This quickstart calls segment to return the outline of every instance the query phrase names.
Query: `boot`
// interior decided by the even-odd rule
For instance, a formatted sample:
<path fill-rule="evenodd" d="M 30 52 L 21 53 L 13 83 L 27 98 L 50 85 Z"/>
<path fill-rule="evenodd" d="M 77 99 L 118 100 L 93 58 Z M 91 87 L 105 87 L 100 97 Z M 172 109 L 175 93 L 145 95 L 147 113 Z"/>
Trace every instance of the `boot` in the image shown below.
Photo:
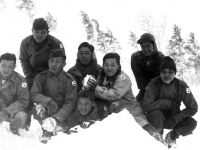
<path fill-rule="evenodd" d="M 169 132 L 165 137 L 165 144 L 169 147 L 167 148 L 176 147 L 176 139 L 179 137 L 175 130 L 173 130 Z"/>

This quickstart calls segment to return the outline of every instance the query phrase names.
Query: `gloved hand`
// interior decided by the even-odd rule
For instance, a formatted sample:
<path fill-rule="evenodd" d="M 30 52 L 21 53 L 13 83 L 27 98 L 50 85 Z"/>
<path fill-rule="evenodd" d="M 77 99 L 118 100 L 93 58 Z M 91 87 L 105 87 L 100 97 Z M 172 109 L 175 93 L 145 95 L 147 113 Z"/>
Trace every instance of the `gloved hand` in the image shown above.
<path fill-rule="evenodd" d="M 80 128 L 80 126 L 76 126 L 74 127 L 68 130 L 70 131 L 66 132 L 68 134 L 74 133 L 78 133 L 78 131 Z"/>
<path fill-rule="evenodd" d="M 84 129 L 88 128 L 93 124 L 95 123 L 95 120 L 91 120 L 88 122 L 84 122 L 79 126 Z"/>
<path fill-rule="evenodd" d="M 96 88 L 97 84 L 97 82 L 95 78 L 91 75 L 86 75 L 86 76 L 83 81 L 83 85 L 82 89 L 85 90 L 92 90 Z"/>
<path fill-rule="evenodd" d="M 32 112 L 34 119 L 39 120 L 44 120 L 47 116 L 47 112 L 44 107 L 40 104 L 37 104 L 32 110 Z"/>
<path fill-rule="evenodd" d="M 4 121 L 5 121 L 9 114 L 8 113 L 5 109 L 4 111 L 1 111 L 0 114 L 0 126 L 3 122 Z"/>
<path fill-rule="evenodd" d="M 158 141 L 162 142 L 163 144 L 163 139 L 159 132 L 150 124 L 146 124 L 148 125 L 143 126 L 144 131 L 145 130 Z"/>
<path fill-rule="evenodd" d="M 56 127 L 57 124 L 56 119 L 53 118 L 53 117 L 49 117 L 44 120 L 43 121 L 42 125 L 42 129 L 44 129 L 44 130 L 49 132 L 53 132 Z"/>
<path fill-rule="evenodd" d="M 117 101 L 113 102 L 110 106 L 109 109 L 111 113 L 118 113 L 123 110 L 124 106 L 123 107 L 123 102 L 121 101 Z"/>
<path fill-rule="evenodd" d="M 87 83 L 88 87 L 89 85 L 89 89 L 94 90 L 95 89 L 97 85 L 97 81 L 93 78 L 89 78 L 88 82 Z"/>
<path fill-rule="evenodd" d="M 47 112 L 49 116 L 50 116 L 58 112 L 59 108 L 56 103 L 52 100 L 48 103 L 47 110 Z"/>
<path fill-rule="evenodd" d="M 173 116 L 169 118 L 170 119 L 165 120 L 164 124 L 164 128 L 169 129 L 173 129 L 176 125 L 177 124 Z"/>

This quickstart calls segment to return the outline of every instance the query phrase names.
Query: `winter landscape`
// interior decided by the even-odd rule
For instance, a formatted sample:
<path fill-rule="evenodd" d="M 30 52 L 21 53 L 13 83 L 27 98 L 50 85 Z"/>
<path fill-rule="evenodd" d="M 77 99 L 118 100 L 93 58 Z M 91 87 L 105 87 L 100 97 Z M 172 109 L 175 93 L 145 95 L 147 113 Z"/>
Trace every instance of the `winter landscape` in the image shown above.
<path fill-rule="evenodd" d="M 190 32 L 195 32 L 196 40 L 200 39 L 200 29 L 199 31 L 200 22 L 197 15 L 200 14 L 199 8 L 200 4 L 197 0 L 175 0 L 154 0 L 150 1 L 146 0 L 142 0 L 138 1 L 134 0 L 104 0 L 100 1 L 96 0 L 86 0 L 83 2 L 80 0 L 69 1 L 63 0 L 0 0 L 0 17 L 1 21 L 0 26 L 0 55 L 6 52 L 15 53 L 18 59 L 19 53 L 19 47 L 22 39 L 31 34 L 32 24 L 32 18 L 46 17 L 50 13 L 57 22 L 56 28 L 49 33 L 58 38 L 64 43 L 67 56 L 67 65 L 65 71 L 75 63 L 78 44 L 84 41 L 88 41 L 92 43 L 86 36 L 87 35 L 81 19 L 81 10 L 85 13 L 92 19 L 97 19 L 100 26 L 100 29 L 106 33 L 110 31 L 117 40 L 117 47 L 119 43 L 121 48 L 114 49 L 121 55 L 122 70 L 128 73 L 132 80 L 132 89 L 135 96 L 138 91 L 133 74 L 130 68 L 130 55 L 140 47 L 134 45 L 133 40 L 130 40 L 130 33 L 133 32 L 137 39 L 143 33 L 148 31 L 143 29 L 140 22 L 138 22 L 138 16 L 146 17 L 155 20 L 157 27 L 165 27 L 165 30 L 160 30 L 163 35 L 159 40 L 160 44 L 160 48 L 163 53 L 167 54 L 167 48 L 170 38 L 172 37 L 174 24 L 181 28 L 181 34 L 183 39 L 188 39 Z M 82 129 L 78 127 L 78 133 L 67 134 L 59 132 L 57 136 L 55 136 L 46 144 L 40 143 L 39 138 L 42 133 L 41 129 L 37 121 L 33 120 L 29 131 L 21 130 L 21 136 L 13 135 L 9 130 L 8 122 L 4 122 L 0 127 L 0 150 L 53 150 L 57 149 L 62 150 L 81 150 L 79 149 L 95 150 L 165 150 L 169 149 L 161 143 L 157 141 L 141 128 L 126 109 L 118 114 L 114 114 L 101 122 L 97 122 L 88 129 Z M 177 141 L 177 145 L 176 150 L 199 150 L 200 129 L 199 124 L 192 135 L 185 137 L 180 137 Z M 199 82 L 196 87 L 194 74 L 190 75 L 187 74 L 184 78 L 192 90 L 193 93 L 198 103 L 200 99 Z M 26 2 L 33 2 L 35 8 L 32 10 L 21 9 L 20 11 L 18 6 Z M 105 52 L 100 51 L 96 51 L 98 63 L 102 65 L 102 58 Z M 19 60 L 15 70 L 23 75 Z M 199 112 L 194 117 L 198 122 L 200 119 Z M 93 42 L 96 49 L 98 43 Z M 164 135 L 169 131 L 165 130 Z M 161 26 L 163 22 L 165 25 Z M 109 48 L 112 50 L 113 46 Z"/>

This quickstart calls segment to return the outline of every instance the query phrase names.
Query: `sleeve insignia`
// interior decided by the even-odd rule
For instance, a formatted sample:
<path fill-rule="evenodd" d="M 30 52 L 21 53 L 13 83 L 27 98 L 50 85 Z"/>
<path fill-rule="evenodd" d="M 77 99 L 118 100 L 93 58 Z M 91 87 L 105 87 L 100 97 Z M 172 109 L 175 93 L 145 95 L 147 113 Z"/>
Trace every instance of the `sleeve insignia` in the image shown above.
<path fill-rule="evenodd" d="M 64 47 L 62 43 L 60 45 L 61 50 L 62 49 L 64 48 Z"/>
<path fill-rule="evenodd" d="M 192 92 L 191 91 L 190 88 L 186 88 L 186 91 L 188 94 Z"/>
<path fill-rule="evenodd" d="M 125 75 L 121 75 L 120 78 L 121 80 L 125 80 Z"/>
<path fill-rule="evenodd" d="M 76 86 L 76 81 L 72 81 L 72 85 L 75 86 Z"/>

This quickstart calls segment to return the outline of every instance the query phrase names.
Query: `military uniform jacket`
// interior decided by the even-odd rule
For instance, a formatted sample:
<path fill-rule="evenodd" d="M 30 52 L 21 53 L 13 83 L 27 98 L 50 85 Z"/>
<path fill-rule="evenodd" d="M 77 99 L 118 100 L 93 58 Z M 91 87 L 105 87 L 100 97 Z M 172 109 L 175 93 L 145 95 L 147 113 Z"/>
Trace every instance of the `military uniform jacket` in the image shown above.
<path fill-rule="evenodd" d="M 138 51 L 134 53 L 133 53 L 131 57 L 131 66 L 133 73 L 135 77 L 138 88 L 139 89 L 145 89 L 145 88 L 148 84 L 150 80 L 156 77 L 160 76 L 160 72 L 159 67 L 161 62 L 164 57 L 164 56 L 161 52 L 157 51 L 153 51 L 152 55 L 147 57 L 142 54 L 142 51 Z"/>
<path fill-rule="evenodd" d="M 25 78 L 21 76 L 21 75 L 14 71 L 8 79 L 2 84 L 1 83 L 0 90 L 0 97 L 4 104 L 6 108 L 5 109 L 11 116 L 18 112 L 22 111 L 28 106 L 29 102 L 29 93 L 27 85 Z M 2 81 L 2 77 L 0 75 L 0 81 Z"/>
<path fill-rule="evenodd" d="M 30 75 L 32 75 L 34 77 L 39 73 L 43 71 L 48 70 L 48 60 L 51 49 L 52 50 L 55 48 L 63 48 L 63 44 L 56 38 L 50 35 L 47 35 L 47 39 L 46 37 L 45 42 L 41 47 L 38 48 L 38 44 L 35 40 L 33 36 L 34 35 L 31 35 L 22 40 L 20 47 L 20 54 L 19 59 L 21 62 L 22 68 L 25 76 L 27 77 Z"/>
<path fill-rule="evenodd" d="M 162 81 L 160 77 L 156 77 L 158 78 L 153 79 L 148 85 L 145 92 L 144 98 L 142 102 L 143 107 L 146 112 L 150 112 L 149 111 L 158 109 L 163 110 L 167 110 L 172 108 L 169 108 L 171 103 L 170 101 L 174 101 L 178 103 L 179 104 L 181 104 L 182 101 L 185 106 L 186 107 L 182 110 L 181 111 L 177 110 L 173 110 L 171 111 L 178 112 L 173 115 L 173 116 L 176 121 L 177 122 L 182 121 L 184 118 L 193 116 L 197 111 L 198 110 L 198 106 L 196 101 L 190 89 L 187 84 L 183 81 L 176 78 L 174 79 L 173 84 L 166 84 L 163 82 Z"/>
<path fill-rule="evenodd" d="M 142 109 L 133 94 L 131 86 L 133 86 L 129 77 L 125 72 L 121 71 L 121 72 L 117 77 L 112 87 L 108 88 L 108 87 L 105 80 L 102 87 L 97 85 L 97 86 L 95 89 L 95 95 L 99 98 L 106 100 L 111 101 L 121 100 L 124 104 L 125 106 L 133 116 L 138 123 L 142 126 L 143 126 L 149 123 L 148 122 L 146 119 L 146 115 L 144 114 Z M 98 79 L 99 81 L 99 78 Z"/>
<path fill-rule="evenodd" d="M 34 81 L 33 86 L 31 90 L 30 96 L 32 101 L 35 103 L 41 103 L 43 107 L 47 107 L 49 102 L 52 100 L 58 105 L 59 109 L 59 110 L 56 114 L 52 115 L 59 120 L 61 122 L 62 122 L 69 116 L 76 105 L 77 87 L 76 82 L 72 76 L 67 73 L 63 71 L 57 75 L 52 74 L 49 70 L 47 70 L 37 75 Z"/>

